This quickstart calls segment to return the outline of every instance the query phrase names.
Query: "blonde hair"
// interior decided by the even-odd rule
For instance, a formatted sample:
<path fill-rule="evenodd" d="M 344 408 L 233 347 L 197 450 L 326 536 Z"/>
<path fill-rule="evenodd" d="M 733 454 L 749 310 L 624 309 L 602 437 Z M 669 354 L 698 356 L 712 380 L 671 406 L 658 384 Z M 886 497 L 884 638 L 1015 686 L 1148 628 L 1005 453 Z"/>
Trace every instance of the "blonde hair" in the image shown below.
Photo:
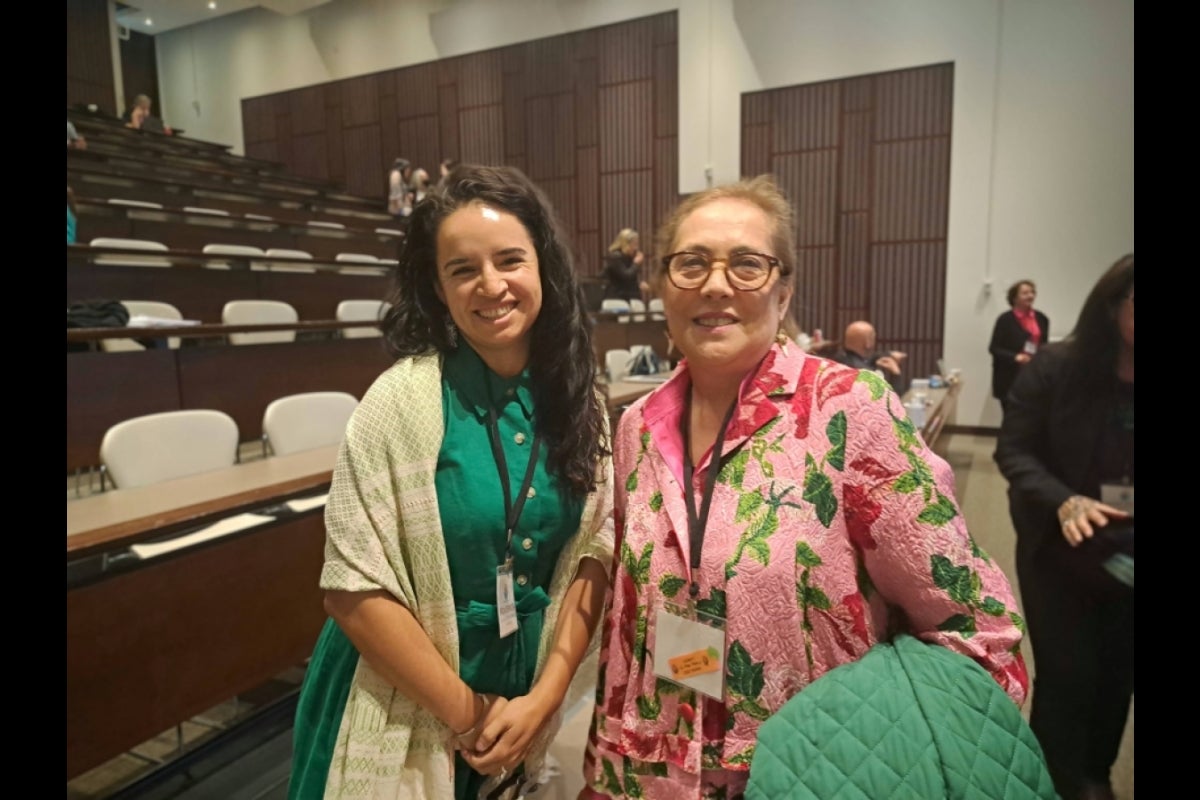
<path fill-rule="evenodd" d="M 640 239 L 638 232 L 630 228 L 625 228 L 620 231 L 608 248 L 608 252 L 616 252 L 623 251 L 625 247 L 634 240 Z"/>
<path fill-rule="evenodd" d="M 679 227 L 688 216 L 706 204 L 720 199 L 733 199 L 746 201 L 761 209 L 773 223 L 772 240 L 773 255 L 780 260 L 780 276 L 788 282 L 796 267 L 796 255 L 794 213 L 791 205 L 771 175 L 764 174 L 730 184 L 710 188 L 689 196 L 678 205 L 664 225 L 659 229 L 656 239 L 656 254 L 651 282 L 656 291 L 660 289 L 667 270 L 660 259 L 673 250 Z"/>

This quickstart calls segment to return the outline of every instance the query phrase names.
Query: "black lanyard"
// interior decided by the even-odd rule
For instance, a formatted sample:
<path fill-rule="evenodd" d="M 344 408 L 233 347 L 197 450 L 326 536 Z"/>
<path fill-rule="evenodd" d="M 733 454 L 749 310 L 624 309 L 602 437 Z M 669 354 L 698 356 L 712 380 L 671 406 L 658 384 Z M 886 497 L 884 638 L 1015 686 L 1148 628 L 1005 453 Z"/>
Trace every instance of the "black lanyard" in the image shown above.
<path fill-rule="evenodd" d="M 723 440 L 737 405 L 736 397 L 726 414 L 718 432 L 703 489 L 700 511 L 698 515 L 692 488 L 694 468 L 690 454 L 690 420 L 691 396 L 689 392 L 681 420 L 681 428 L 683 439 L 685 490 L 685 503 L 688 516 L 689 532 L 691 577 L 690 596 L 695 599 L 699 592 L 697 577 L 701 562 L 701 555 L 715 482 L 721 466 Z"/>
<path fill-rule="evenodd" d="M 521 488 L 515 500 L 512 499 L 506 460 L 501 442 L 495 407 L 489 407 L 489 430 L 494 459 L 498 470 L 503 491 L 506 525 L 506 564 L 511 562 L 511 546 L 512 536 L 522 512 L 535 472 L 541 441 L 540 433 L 535 434 L 531 449 L 530 457 Z"/>

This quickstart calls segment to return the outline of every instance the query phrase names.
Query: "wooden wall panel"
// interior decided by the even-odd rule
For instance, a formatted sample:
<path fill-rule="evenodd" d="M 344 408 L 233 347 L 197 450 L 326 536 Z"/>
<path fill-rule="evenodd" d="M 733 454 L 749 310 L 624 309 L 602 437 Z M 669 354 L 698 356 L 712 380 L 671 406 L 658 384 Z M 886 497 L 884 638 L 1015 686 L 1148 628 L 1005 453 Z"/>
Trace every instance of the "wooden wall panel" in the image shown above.
<path fill-rule="evenodd" d="M 910 355 L 904 370 L 908 378 L 932 373 L 943 346 L 949 175 L 953 90 L 952 63 L 745 94 L 742 103 L 742 173 L 757 174 L 767 158 L 781 186 L 796 207 L 799 251 L 797 320 L 806 331 L 820 326 L 827 337 L 840 338 L 848 322 L 869 319 L 877 329 L 880 349 L 902 349 Z"/>
<path fill-rule="evenodd" d="M 106 0 L 67 0 L 67 52 L 66 56 L 67 88 L 67 107 L 79 104 L 97 104 L 101 110 L 116 115 L 124 110 L 116 107 L 116 95 L 107 4 Z"/>
<path fill-rule="evenodd" d="M 648 248 L 656 229 L 677 202 L 678 53 L 676 12 L 669 13 L 243 101 L 243 128 L 248 152 L 281 158 L 296 173 L 344 183 L 351 192 L 382 197 L 387 169 L 398 155 L 437 176 L 437 164 L 447 156 L 468 163 L 507 164 L 521 168 L 546 191 L 565 220 L 582 274 L 597 273 L 604 247 L 622 226 L 638 228 Z"/>

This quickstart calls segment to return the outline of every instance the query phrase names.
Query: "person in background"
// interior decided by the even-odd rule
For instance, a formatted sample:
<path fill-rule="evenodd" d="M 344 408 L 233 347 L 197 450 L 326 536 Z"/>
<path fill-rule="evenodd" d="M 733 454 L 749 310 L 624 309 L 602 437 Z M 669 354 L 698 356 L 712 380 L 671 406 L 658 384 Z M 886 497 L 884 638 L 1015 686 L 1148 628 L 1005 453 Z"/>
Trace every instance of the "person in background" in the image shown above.
<path fill-rule="evenodd" d="M 87 145 L 86 139 L 78 133 L 72 122 L 68 119 L 67 124 L 67 149 L 86 149 Z"/>
<path fill-rule="evenodd" d="M 414 196 L 412 185 L 413 169 L 409 161 L 403 158 L 396 158 L 388 174 L 388 212 L 401 221 L 406 221 L 413 211 Z"/>
<path fill-rule="evenodd" d="M 459 165 L 458 161 L 452 158 L 445 158 L 440 162 L 439 169 L 439 183 L 444 182 L 448 175 Z"/>
<path fill-rule="evenodd" d="M 152 114 L 152 101 L 146 94 L 139 94 L 135 98 L 131 107 L 122 115 L 122 119 L 126 122 L 126 126 L 134 129 L 172 135 L 172 129 L 164 124 L 162 120 Z"/>
<path fill-rule="evenodd" d="M 687 800 L 740 797 L 745 791 L 759 725 L 823 673 L 863 657 L 873 645 L 902 631 L 967 656 L 983 667 L 1018 706 L 1027 694 L 1027 675 L 1019 647 L 1023 633 L 1012 590 L 1000 567 L 973 542 L 955 498 L 950 466 L 925 445 L 887 384 L 876 375 L 803 353 L 786 335 L 797 262 L 793 209 L 769 175 L 692 194 L 673 213 L 658 237 L 655 288 L 660 291 L 672 341 L 685 358 L 670 379 L 621 414 L 614 450 L 616 555 L 601 641 L 600 676 L 585 763 L 585 797 Z"/>
<path fill-rule="evenodd" d="M 628 301 L 634 299 L 643 300 L 643 292 L 649 292 L 650 284 L 642 278 L 642 268 L 645 257 L 640 248 L 640 237 L 636 230 L 627 228 L 620 231 L 609 247 L 604 259 L 602 274 L 607 283 L 605 295 L 606 299 L 614 298 Z"/>
<path fill-rule="evenodd" d="M 422 168 L 418 168 L 413 171 L 411 185 L 412 189 L 414 206 L 422 201 L 429 192 L 431 188 L 430 180 L 427 171 Z"/>
<path fill-rule="evenodd" d="M 1133 490 L 1134 486 L 1134 255 L 1128 254 L 1111 266 L 1090 291 L 1073 332 L 1062 342 L 1045 347 L 1021 370 L 1009 392 L 994 459 L 1009 483 L 1009 507 L 1017 537 L 1017 571 L 1036 666 L 1035 689 L 1030 722 L 1044 750 L 1057 790 L 1065 800 L 1113 800 L 1109 776 L 1119 749 L 1134 690 Z"/>
<path fill-rule="evenodd" d="M 838 362 L 859 369 L 866 369 L 880 372 L 896 393 L 903 393 L 904 383 L 901 372 L 900 362 L 906 358 L 906 354 L 900 351 L 876 352 L 877 335 L 874 327 L 867 321 L 856 321 L 849 324 L 845 330 L 841 349 L 832 358 Z"/>
<path fill-rule="evenodd" d="M 76 240 L 77 215 L 74 200 L 73 190 L 68 185 L 67 190 L 67 245 L 74 244 Z"/>
<path fill-rule="evenodd" d="M 595 688 L 581 664 L 593 647 L 612 558 L 612 478 L 606 408 L 596 385 L 595 359 L 569 247 L 546 197 L 521 172 L 511 167 L 460 167 L 413 212 L 383 327 L 389 352 L 399 360 L 371 386 L 350 421 L 334 474 L 326 512 L 326 560 L 320 580 L 329 617 L 308 667 L 295 722 L 290 798 L 359 796 L 413 800 L 476 799 L 482 789 L 508 799 L 539 785 L 545 753 L 567 709 Z"/>
<path fill-rule="evenodd" d="M 1032 280 L 1020 280 L 1009 287 L 1005 297 L 1011 309 L 1001 314 L 996 320 L 989 346 L 993 362 L 992 379 L 993 396 L 999 400 L 1003 411 L 1007 413 L 1007 395 L 1021 368 L 1030 362 L 1040 347 L 1049 340 L 1049 321 L 1047 315 L 1032 308 L 1038 292 Z"/>

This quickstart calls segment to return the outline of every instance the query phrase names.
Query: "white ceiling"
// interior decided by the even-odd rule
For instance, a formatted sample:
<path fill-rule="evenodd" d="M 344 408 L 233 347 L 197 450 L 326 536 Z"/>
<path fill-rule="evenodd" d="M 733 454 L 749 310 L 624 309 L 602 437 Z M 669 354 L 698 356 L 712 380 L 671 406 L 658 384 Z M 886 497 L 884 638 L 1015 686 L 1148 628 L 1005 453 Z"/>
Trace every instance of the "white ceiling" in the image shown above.
<path fill-rule="evenodd" d="M 116 23 L 128 28 L 151 35 L 181 27 L 206 21 L 222 15 L 233 13 L 256 7 L 261 7 L 283 15 L 292 15 L 329 2 L 329 0 L 243 0 L 211 0 L 216 8 L 209 9 L 210 0 L 120 0 L 117 6 Z"/>

